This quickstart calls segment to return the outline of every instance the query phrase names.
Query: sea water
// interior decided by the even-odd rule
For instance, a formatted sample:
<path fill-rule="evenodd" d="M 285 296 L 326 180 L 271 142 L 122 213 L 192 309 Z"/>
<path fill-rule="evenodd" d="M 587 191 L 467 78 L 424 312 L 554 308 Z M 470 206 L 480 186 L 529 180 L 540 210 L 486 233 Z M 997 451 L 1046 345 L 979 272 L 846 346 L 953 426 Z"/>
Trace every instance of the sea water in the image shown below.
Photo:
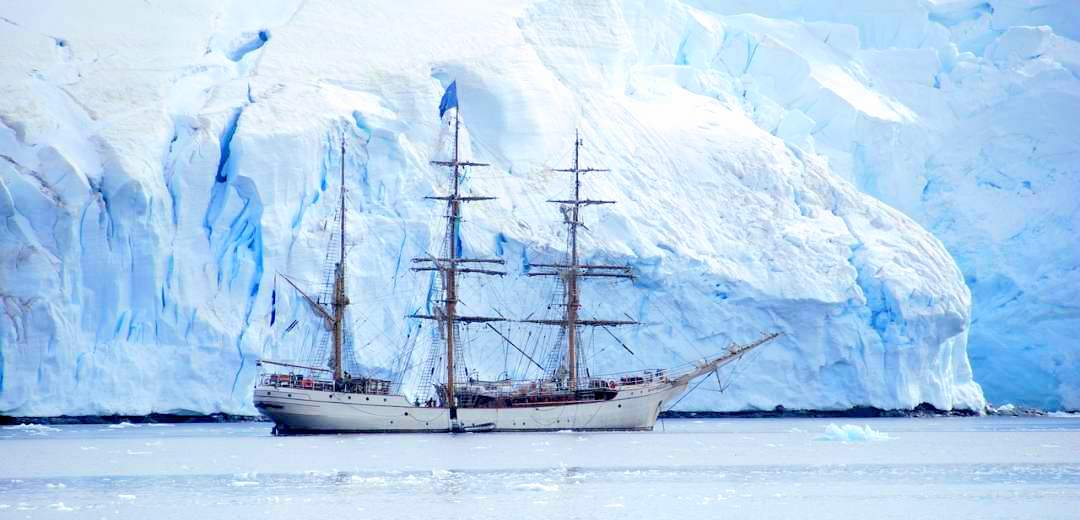
<path fill-rule="evenodd" d="M 144 424 L 8 427 L 0 428 L 0 518 L 176 519 L 251 518 L 496 518 L 500 519 L 689 518 L 1060 518 L 1080 518 L 1080 417 L 971 418 L 665 420 L 652 432 L 346 435 L 273 437 L 270 423 L 148 425 Z"/>

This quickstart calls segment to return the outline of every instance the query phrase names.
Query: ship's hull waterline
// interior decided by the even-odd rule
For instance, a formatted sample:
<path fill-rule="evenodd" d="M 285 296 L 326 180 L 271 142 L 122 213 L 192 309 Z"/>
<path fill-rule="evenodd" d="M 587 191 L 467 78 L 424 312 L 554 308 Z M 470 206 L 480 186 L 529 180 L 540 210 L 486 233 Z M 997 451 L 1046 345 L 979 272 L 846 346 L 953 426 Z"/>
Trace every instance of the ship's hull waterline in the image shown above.
<path fill-rule="evenodd" d="M 555 431 L 564 430 L 587 431 L 631 431 L 652 430 L 663 405 L 675 399 L 686 390 L 686 382 L 678 381 L 658 385 L 622 390 L 611 400 L 545 405 L 527 405 L 498 408 L 457 408 L 457 428 L 452 427 L 448 408 L 416 406 L 401 395 L 346 394 L 315 390 L 258 385 L 255 389 L 254 401 L 258 409 L 276 423 L 275 431 L 281 433 L 432 433 L 456 431 Z"/>

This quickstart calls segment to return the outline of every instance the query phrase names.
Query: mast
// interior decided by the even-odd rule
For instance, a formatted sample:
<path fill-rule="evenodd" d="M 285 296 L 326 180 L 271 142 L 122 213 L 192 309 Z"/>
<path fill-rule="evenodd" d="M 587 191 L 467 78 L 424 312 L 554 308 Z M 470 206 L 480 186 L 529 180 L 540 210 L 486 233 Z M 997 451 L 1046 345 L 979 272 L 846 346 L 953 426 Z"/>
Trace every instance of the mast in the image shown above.
<path fill-rule="evenodd" d="M 339 261 L 336 266 L 333 299 L 333 346 L 334 350 L 333 359 L 334 382 L 339 382 L 344 380 L 342 357 L 343 349 L 343 326 L 345 318 L 345 308 L 349 303 L 345 285 L 345 265 L 346 253 L 345 249 L 346 225 L 345 200 L 345 140 L 343 134 L 341 143 L 340 198 Z"/>
<path fill-rule="evenodd" d="M 451 168 L 449 194 L 445 196 L 430 196 L 425 199 L 442 200 L 447 201 L 445 245 L 447 253 L 446 258 L 413 258 L 412 262 L 418 265 L 412 271 L 438 271 L 444 281 L 444 295 L 442 308 L 433 315 L 414 314 L 410 317 L 440 321 L 443 327 L 446 346 L 446 378 L 445 401 L 449 409 L 452 427 L 456 428 L 457 408 L 455 385 L 455 349 L 457 345 L 456 328 L 457 323 L 478 323 L 503 321 L 503 318 L 476 316 L 463 316 L 458 314 L 458 275 L 468 273 L 494 275 L 505 275 L 504 271 L 475 267 L 466 267 L 470 264 L 504 264 L 503 259 L 462 258 L 458 247 L 462 202 L 493 200 L 495 197 L 479 196 L 462 196 L 461 191 L 461 179 L 466 167 L 479 166 L 488 166 L 487 164 L 460 160 L 460 107 L 454 113 L 454 139 L 452 161 L 431 161 L 432 164 Z"/>
<path fill-rule="evenodd" d="M 531 266 L 551 269 L 546 271 L 528 272 L 528 276 L 558 276 L 563 279 L 566 289 L 564 312 L 562 320 L 521 320 L 525 322 L 561 326 L 565 331 L 567 353 L 566 360 L 568 372 L 568 387 L 572 390 L 578 389 L 578 360 L 577 343 L 579 326 L 598 326 L 602 327 L 637 324 L 635 320 L 603 320 L 595 319 L 583 320 L 579 317 L 581 306 L 578 278 L 590 277 L 625 278 L 632 279 L 633 275 L 629 266 L 591 264 L 580 264 L 578 248 L 578 228 L 584 225 L 580 218 L 580 208 L 589 205 L 614 204 L 614 201 L 581 199 L 581 174 L 593 172 L 606 172 L 610 170 L 595 168 L 583 168 L 580 163 L 580 149 L 584 142 L 575 130 L 574 156 L 572 168 L 564 169 L 556 169 L 552 171 L 572 173 L 574 178 L 573 198 L 568 200 L 548 200 L 564 208 L 565 223 L 568 228 L 568 262 L 564 264 L 532 264 Z"/>
<path fill-rule="evenodd" d="M 573 167 L 574 179 L 574 199 L 575 203 L 572 207 L 572 214 L 569 226 L 570 248 L 570 259 L 568 273 L 566 277 L 567 293 L 567 301 L 565 311 L 568 362 L 569 366 L 569 386 L 572 390 L 577 388 L 577 365 L 576 344 L 577 328 L 576 324 L 580 301 L 577 285 L 578 272 L 577 228 L 580 223 L 579 217 L 580 203 L 580 147 L 582 143 L 579 133 L 575 129 L 575 142 Z"/>

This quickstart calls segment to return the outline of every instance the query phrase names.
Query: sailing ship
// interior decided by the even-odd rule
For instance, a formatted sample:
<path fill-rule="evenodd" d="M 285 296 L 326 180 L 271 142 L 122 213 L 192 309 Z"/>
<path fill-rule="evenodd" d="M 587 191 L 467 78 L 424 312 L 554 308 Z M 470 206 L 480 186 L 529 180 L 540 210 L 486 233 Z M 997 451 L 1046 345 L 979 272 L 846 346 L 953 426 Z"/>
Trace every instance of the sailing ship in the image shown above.
<path fill-rule="evenodd" d="M 341 190 L 336 242 L 338 247 L 326 298 L 312 298 L 291 279 L 285 278 L 322 320 L 333 346 L 327 367 L 260 359 L 261 373 L 254 389 L 254 406 L 275 422 L 274 434 L 354 432 L 444 432 L 598 430 L 652 430 L 664 405 L 674 403 L 688 390 L 689 383 L 712 373 L 781 335 L 771 332 L 748 344 L 732 344 L 718 354 L 678 367 L 603 375 L 591 372 L 578 352 L 582 329 L 589 327 L 611 328 L 638 324 L 637 320 L 583 318 L 580 283 L 590 278 L 633 279 L 631 266 L 584 263 L 577 244 L 583 208 L 615 202 L 582 197 L 582 175 L 609 170 L 581 166 L 582 138 L 575 133 L 573 162 L 570 167 L 553 170 L 572 177 L 572 197 L 549 201 L 561 207 L 567 232 L 567 249 L 563 262 L 528 265 L 528 277 L 553 277 L 559 282 L 559 315 L 548 319 L 524 318 L 514 322 L 558 329 L 552 367 L 544 367 L 516 345 L 492 323 L 509 321 L 501 316 L 476 316 L 459 313 L 459 281 L 463 275 L 504 276 L 504 259 L 463 257 L 459 238 L 463 204 L 491 200 L 495 197 L 466 194 L 461 190 L 465 169 L 489 165 L 460 158 L 460 109 L 457 105 L 456 84 L 452 83 L 440 104 L 440 116 L 453 107 L 453 147 L 450 159 L 431 162 L 449 170 L 447 194 L 427 197 L 445 203 L 445 229 L 440 254 L 413 259 L 412 271 L 433 273 L 438 296 L 428 312 L 407 317 L 436 323 L 435 347 L 424 368 L 418 393 L 428 392 L 426 400 L 404 395 L 402 381 L 349 374 L 344 368 L 346 338 L 345 311 L 350 302 L 346 292 L 345 143 L 341 145 Z M 533 364 L 544 370 L 543 377 L 518 380 L 483 381 L 466 374 L 457 361 L 463 356 L 462 331 L 469 326 L 482 326 L 513 346 Z"/>

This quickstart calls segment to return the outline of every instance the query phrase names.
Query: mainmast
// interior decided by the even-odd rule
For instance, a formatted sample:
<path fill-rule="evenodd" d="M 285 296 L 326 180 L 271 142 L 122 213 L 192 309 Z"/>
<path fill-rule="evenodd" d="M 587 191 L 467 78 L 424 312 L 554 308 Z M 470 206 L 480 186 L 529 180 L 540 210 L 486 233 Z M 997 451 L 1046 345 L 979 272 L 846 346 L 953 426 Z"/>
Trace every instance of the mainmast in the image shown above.
<path fill-rule="evenodd" d="M 416 318 L 438 320 L 443 328 L 446 345 L 446 381 L 445 400 L 450 411 L 450 419 L 456 428 L 457 408 L 455 388 L 455 348 L 457 344 L 456 323 L 477 323 L 503 321 L 504 318 L 458 315 L 458 275 L 465 273 L 496 275 L 504 275 L 505 271 L 473 267 L 467 265 L 504 264 L 503 259 L 462 258 L 458 247 L 461 217 L 461 203 L 490 200 L 495 197 L 481 196 L 463 196 L 460 191 L 461 179 L 466 167 L 479 166 L 488 166 L 487 164 L 461 160 L 459 151 L 460 111 L 459 107 L 454 114 L 454 140 L 452 161 L 431 161 L 432 164 L 451 168 L 450 193 L 445 196 L 430 196 L 424 198 L 447 201 L 445 244 L 446 258 L 415 258 L 411 261 L 417 265 L 412 271 L 438 271 L 443 280 L 444 292 L 443 305 L 432 315 L 411 315 Z"/>
<path fill-rule="evenodd" d="M 333 368 L 335 383 L 344 380 L 342 357 L 343 349 L 343 326 L 345 318 L 345 309 L 349 302 L 345 286 L 345 262 L 346 258 L 345 239 L 346 218 L 345 205 L 345 141 L 343 135 L 341 145 L 340 198 L 339 261 L 336 266 L 332 307 L 333 307 Z"/>
<path fill-rule="evenodd" d="M 614 201 L 581 199 L 581 174 L 593 172 L 606 172 L 610 170 L 595 168 L 583 168 L 580 163 L 580 149 L 583 142 L 576 130 L 573 166 L 567 169 L 556 169 L 552 171 L 572 173 L 574 178 L 573 199 L 565 200 L 549 200 L 548 202 L 559 204 L 564 210 L 565 223 L 568 228 L 568 262 L 564 264 L 533 264 L 529 267 L 549 268 L 549 271 L 529 272 L 528 276 L 558 276 L 563 279 L 566 290 L 563 319 L 559 320 L 522 320 L 531 323 L 563 326 L 565 331 L 567 354 L 566 361 L 568 370 L 569 388 L 576 391 L 578 385 L 578 357 L 577 347 L 579 326 L 611 326 L 637 324 L 632 320 L 616 320 L 580 319 L 580 295 L 578 283 L 580 277 L 634 278 L 629 266 L 586 264 L 579 263 L 578 240 L 578 228 L 584 225 L 580 219 L 580 209 L 584 206 L 606 204 L 613 204 Z"/>

